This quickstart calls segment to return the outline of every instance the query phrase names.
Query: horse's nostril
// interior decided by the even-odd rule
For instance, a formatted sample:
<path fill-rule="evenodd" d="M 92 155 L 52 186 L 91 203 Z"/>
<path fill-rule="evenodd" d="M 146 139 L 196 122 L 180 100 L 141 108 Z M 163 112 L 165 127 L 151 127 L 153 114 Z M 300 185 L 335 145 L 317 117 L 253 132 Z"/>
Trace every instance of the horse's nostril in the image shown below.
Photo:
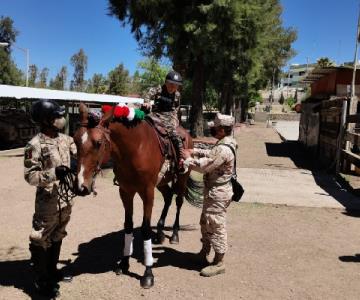
<path fill-rule="evenodd" d="M 82 185 L 81 186 L 79 191 L 79 195 L 84 195 L 82 196 L 86 195 L 89 195 L 90 193 L 90 192 L 86 186 Z"/>

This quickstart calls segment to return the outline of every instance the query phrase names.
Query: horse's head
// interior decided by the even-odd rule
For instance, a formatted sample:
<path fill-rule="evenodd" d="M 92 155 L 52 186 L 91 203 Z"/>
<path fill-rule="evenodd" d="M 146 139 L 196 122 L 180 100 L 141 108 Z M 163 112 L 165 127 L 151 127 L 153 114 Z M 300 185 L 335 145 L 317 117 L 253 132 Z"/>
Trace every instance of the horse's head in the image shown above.
<path fill-rule="evenodd" d="M 109 159 L 111 150 L 110 136 L 108 126 L 113 112 L 111 111 L 104 115 L 97 126 L 89 128 L 88 117 L 88 110 L 85 104 L 81 103 L 79 106 L 80 118 L 80 127 L 75 133 L 74 138 L 77 148 L 77 177 L 76 181 L 77 189 L 77 193 L 82 196 L 87 195 L 94 191 L 94 186 L 96 175 L 101 171 L 101 165 Z"/>

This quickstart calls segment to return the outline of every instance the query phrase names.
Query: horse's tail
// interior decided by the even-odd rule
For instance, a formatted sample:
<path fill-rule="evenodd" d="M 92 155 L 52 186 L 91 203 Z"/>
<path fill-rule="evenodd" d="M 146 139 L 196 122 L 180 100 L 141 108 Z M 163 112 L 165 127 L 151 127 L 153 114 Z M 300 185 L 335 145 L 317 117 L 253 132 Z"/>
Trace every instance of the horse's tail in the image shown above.
<path fill-rule="evenodd" d="M 202 179 L 200 180 L 194 178 L 190 175 L 186 183 L 186 187 L 184 195 L 186 200 L 192 205 L 196 207 L 201 208 L 203 204 L 203 199 L 204 199 L 203 195 L 204 191 L 204 184 Z"/>

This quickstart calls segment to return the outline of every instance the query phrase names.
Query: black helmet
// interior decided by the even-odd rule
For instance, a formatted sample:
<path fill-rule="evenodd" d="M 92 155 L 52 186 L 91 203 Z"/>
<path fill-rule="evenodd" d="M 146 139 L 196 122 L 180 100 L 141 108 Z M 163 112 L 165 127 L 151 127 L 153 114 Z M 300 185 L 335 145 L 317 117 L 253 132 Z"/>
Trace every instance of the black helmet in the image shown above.
<path fill-rule="evenodd" d="M 182 79 L 181 75 L 177 72 L 173 70 L 169 72 L 166 76 L 165 82 L 166 81 L 174 84 L 181 85 L 182 85 Z"/>
<path fill-rule="evenodd" d="M 64 116 L 65 110 L 56 103 L 55 101 L 51 100 L 40 100 L 33 103 L 31 109 L 31 117 L 34 122 L 42 124 L 51 125 L 52 121 L 57 118 Z"/>

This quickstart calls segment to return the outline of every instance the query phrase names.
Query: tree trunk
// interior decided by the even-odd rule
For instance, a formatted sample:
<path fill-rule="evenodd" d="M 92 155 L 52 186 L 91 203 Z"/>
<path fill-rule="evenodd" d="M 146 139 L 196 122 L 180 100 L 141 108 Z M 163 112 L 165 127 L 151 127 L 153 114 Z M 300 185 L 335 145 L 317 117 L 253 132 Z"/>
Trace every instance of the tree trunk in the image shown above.
<path fill-rule="evenodd" d="M 203 59 L 202 55 L 199 55 L 196 60 L 195 64 L 195 68 L 193 78 L 192 91 L 191 102 L 192 104 L 190 112 L 190 134 L 194 137 L 203 136 L 203 106 L 205 86 L 204 67 Z"/>

